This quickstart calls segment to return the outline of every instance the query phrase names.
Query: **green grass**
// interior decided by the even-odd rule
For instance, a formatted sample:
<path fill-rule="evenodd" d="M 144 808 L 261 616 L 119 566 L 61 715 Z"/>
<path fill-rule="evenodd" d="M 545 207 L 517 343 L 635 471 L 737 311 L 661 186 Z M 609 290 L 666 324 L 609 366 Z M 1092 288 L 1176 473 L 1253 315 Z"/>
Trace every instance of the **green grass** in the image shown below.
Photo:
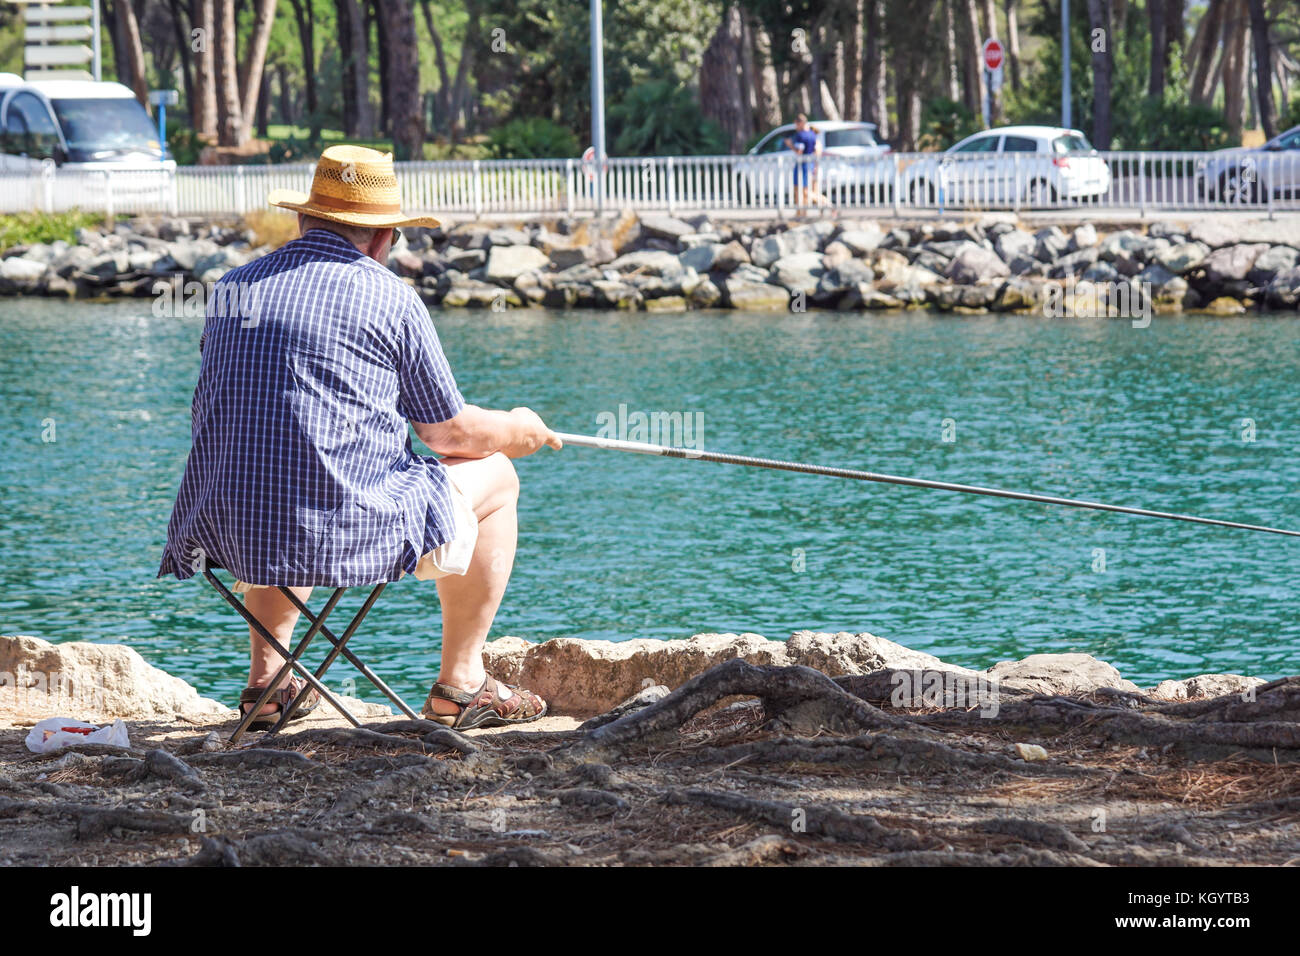
<path fill-rule="evenodd" d="M 105 221 L 102 215 L 73 211 L 59 213 L 45 213 L 35 212 L 10 215 L 0 215 L 0 249 L 5 249 L 18 245 L 26 245 L 38 243 L 51 243 L 60 239 L 71 242 L 78 228 L 97 228 Z"/>

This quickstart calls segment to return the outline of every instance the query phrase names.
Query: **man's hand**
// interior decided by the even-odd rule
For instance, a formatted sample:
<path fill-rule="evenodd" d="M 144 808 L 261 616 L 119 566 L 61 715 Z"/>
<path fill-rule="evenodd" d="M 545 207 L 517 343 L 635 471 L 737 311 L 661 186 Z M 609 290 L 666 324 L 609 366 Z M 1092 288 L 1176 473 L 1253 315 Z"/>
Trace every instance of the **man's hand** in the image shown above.
<path fill-rule="evenodd" d="M 514 441 L 509 446 L 503 447 L 499 450 L 510 458 L 519 458 L 532 454 L 545 444 L 556 450 L 562 449 L 562 442 L 545 424 L 541 418 L 532 409 L 525 407 L 516 407 L 509 413 L 518 425 L 518 432 Z"/>

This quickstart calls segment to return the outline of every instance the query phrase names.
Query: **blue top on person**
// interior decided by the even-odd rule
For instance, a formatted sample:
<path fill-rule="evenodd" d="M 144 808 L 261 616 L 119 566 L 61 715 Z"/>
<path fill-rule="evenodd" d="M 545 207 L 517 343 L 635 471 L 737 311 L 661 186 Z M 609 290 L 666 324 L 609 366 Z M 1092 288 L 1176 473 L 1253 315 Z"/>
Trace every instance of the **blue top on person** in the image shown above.
<path fill-rule="evenodd" d="M 817 154 L 818 138 L 816 129 L 809 124 L 805 114 L 800 113 L 796 118 L 794 130 L 784 141 L 795 154 L 802 157 L 813 157 Z M 795 184 L 805 186 L 809 184 L 811 162 L 807 161 L 798 161 L 793 171 Z"/>

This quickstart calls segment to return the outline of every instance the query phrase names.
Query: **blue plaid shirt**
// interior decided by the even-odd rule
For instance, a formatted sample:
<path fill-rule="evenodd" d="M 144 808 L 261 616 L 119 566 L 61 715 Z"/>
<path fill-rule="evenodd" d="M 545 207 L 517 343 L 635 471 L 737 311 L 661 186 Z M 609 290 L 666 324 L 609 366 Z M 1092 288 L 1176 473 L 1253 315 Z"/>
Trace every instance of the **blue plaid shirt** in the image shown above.
<path fill-rule="evenodd" d="M 345 586 L 391 581 L 416 568 L 419 556 L 448 541 L 455 528 L 446 469 L 435 459 L 412 452 L 407 420 L 435 423 L 454 417 L 464 405 L 427 310 L 413 289 L 335 233 L 317 230 L 225 275 L 210 293 L 201 345 L 201 366 L 192 406 L 192 446 L 173 511 L 159 576 L 186 578 L 208 566 L 221 566 L 249 584 Z"/>

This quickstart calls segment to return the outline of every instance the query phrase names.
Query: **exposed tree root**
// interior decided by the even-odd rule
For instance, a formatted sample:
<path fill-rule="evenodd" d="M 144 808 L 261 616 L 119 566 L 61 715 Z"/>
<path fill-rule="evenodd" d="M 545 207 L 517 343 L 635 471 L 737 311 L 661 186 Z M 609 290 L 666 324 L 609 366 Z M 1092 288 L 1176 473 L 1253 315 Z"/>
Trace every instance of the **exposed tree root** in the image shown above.
<path fill-rule="evenodd" d="M 906 727 L 906 720 L 885 714 L 840 688 L 821 672 L 802 666 L 781 667 L 757 666 L 735 658 L 691 679 L 661 700 L 591 731 L 574 743 L 564 744 L 552 751 L 553 758 L 571 763 L 592 757 L 615 757 L 638 745 L 647 746 L 677 733 L 683 723 L 707 708 L 730 696 L 758 697 L 762 702 L 767 716 L 773 725 L 811 734 L 825 730 L 838 733 Z"/>
<path fill-rule="evenodd" d="M 1045 763 L 1029 763 L 999 754 L 971 753 L 944 744 L 902 735 L 876 734 L 844 738 L 803 738 L 779 737 L 721 747 L 697 748 L 683 757 L 681 761 L 692 764 L 831 764 L 876 772 L 899 773 L 922 773 L 970 770 L 1001 771 L 1022 775 L 1047 774 L 1056 776 L 1083 773 L 1075 768 Z"/>
<path fill-rule="evenodd" d="M 923 837 L 914 830 L 889 828 L 882 825 L 872 816 L 851 814 L 820 806 L 807 807 L 755 799 L 736 794 L 697 789 L 671 789 L 662 794 L 662 800 L 671 805 L 702 805 L 762 821 L 793 834 L 804 833 L 841 841 L 895 850 L 935 848 L 937 841 Z"/>

